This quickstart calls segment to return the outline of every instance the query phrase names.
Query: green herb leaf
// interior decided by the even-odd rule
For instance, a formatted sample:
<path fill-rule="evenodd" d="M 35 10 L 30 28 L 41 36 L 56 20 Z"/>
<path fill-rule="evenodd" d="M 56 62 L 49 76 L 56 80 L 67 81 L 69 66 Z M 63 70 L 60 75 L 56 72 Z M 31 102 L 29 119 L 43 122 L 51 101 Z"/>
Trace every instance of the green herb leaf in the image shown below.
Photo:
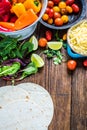
<path fill-rule="evenodd" d="M 23 71 L 22 76 L 18 79 L 16 80 L 21 80 L 28 76 L 32 74 L 35 74 L 38 70 L 38 69 L 34 63 L 32 62 L 28 64 L 25 69 L 21 70 Z"/>
<path fill-rule="evenodd" d="M 19 62 L 15 62 L 10 66 L 2 66 L 0 69 L 0 77 L 3 76 L 12 75 L 16 73 L 20 68 L 20 63 Z"/>
<path fill-rule="evenodd" d="M 20 50 L 23 56 L 28 54 L 33 51 L 33 47 L 34 45 L 30 42 L 29 41 L 25 42 L 21 47 Z"/>

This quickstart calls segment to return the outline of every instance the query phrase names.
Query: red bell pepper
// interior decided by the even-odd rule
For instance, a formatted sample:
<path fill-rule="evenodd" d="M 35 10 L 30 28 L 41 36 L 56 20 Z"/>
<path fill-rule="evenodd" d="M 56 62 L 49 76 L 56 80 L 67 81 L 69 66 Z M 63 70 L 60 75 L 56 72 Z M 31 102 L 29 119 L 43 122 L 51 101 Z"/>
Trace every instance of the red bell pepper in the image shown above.
<path fill-rule="evenodd" d="M 0 3 L 0 21 L 4 21 L 8 21 L 9 17 L 9 15 L 11 7 L 11 3 L 7 0 L 2 0 Z M 6 17 L 5 18 L 5 16 L 6 16 Z M 3 20 L 1 20 L 1 19 L 2 19 Z"/>

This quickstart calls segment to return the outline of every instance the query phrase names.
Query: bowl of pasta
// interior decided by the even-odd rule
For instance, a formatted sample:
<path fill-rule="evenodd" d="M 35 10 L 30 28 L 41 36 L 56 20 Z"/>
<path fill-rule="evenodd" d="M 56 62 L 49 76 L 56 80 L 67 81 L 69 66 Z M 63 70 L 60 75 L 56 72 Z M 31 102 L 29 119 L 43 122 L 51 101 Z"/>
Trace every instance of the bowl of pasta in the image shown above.
<path fill-rule="evenodd" d="M 67 42 L 72 51 L 83 56 L 87 56 L 87 19 L 84 19 L 82 20 L 76 24 L 74 25 L 70 28 L 69 29 L 67 33 Z"/>

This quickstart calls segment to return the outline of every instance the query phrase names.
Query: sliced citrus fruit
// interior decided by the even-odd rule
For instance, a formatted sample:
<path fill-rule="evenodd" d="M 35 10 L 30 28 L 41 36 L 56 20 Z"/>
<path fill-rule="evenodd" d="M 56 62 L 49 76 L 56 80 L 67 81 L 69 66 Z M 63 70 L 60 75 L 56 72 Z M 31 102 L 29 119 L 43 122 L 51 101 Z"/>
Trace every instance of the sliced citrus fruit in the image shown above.
<path fill-rule="evenodd" d="M 54 50 L 58 50 L 62 48 L 63 43 L 58 41 L 49 41 L 51 42 L 47 42 L 47 44 L 49 48 Z"/>
<path fill-rule="evenodd" d="M 44 66 L 44 62 L 42 58 L 37 54 L 32 54 L 31 59 L 32 62 L 35 63 L 36 66 L 39 67 L 39 68 Z"/>
<path fill-rule="evenodd" d="M 34 45 L 33 50 L 37 50 L 38 46 L 38 41 L 36 37 L 36 36 L 33 35 L 29 40 L 33 45 Z"/>

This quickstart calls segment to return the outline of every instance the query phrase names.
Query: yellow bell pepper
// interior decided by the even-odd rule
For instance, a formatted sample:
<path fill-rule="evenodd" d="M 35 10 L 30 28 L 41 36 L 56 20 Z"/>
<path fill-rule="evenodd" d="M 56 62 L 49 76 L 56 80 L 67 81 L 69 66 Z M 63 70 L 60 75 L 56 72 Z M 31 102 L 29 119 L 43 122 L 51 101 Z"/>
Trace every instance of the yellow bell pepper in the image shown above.
<path fill-rule="evenodd" d="M 26 9 L 28 10 L 29 9 L 34 9 L 32 10 L 36 13 L 39 13 L 41 9 L 41 5 L 42 7 L 40 0 L 25 0 L 25 2 L 23 3 Z"/>
<path fill-rule="evenodd" d="M 28 9 L 28 11 L 27 11 L 20 16 L 15 22 L 14 28 L 16 29 L 14 30 L 19 30 L 27 26 L 28 26 L 34 22 L 38 19 L 38 17 L 32 9 Z"/>
<path fill-rule="evenodd" d="M 13 14 L 14 12 L 16 16 L 19 17 L 24 13 L 26 12 L 26 10 L 23 4 L 24 3 L 17 3 L 13 5 L 11 9 L 11 11 Z"/>

